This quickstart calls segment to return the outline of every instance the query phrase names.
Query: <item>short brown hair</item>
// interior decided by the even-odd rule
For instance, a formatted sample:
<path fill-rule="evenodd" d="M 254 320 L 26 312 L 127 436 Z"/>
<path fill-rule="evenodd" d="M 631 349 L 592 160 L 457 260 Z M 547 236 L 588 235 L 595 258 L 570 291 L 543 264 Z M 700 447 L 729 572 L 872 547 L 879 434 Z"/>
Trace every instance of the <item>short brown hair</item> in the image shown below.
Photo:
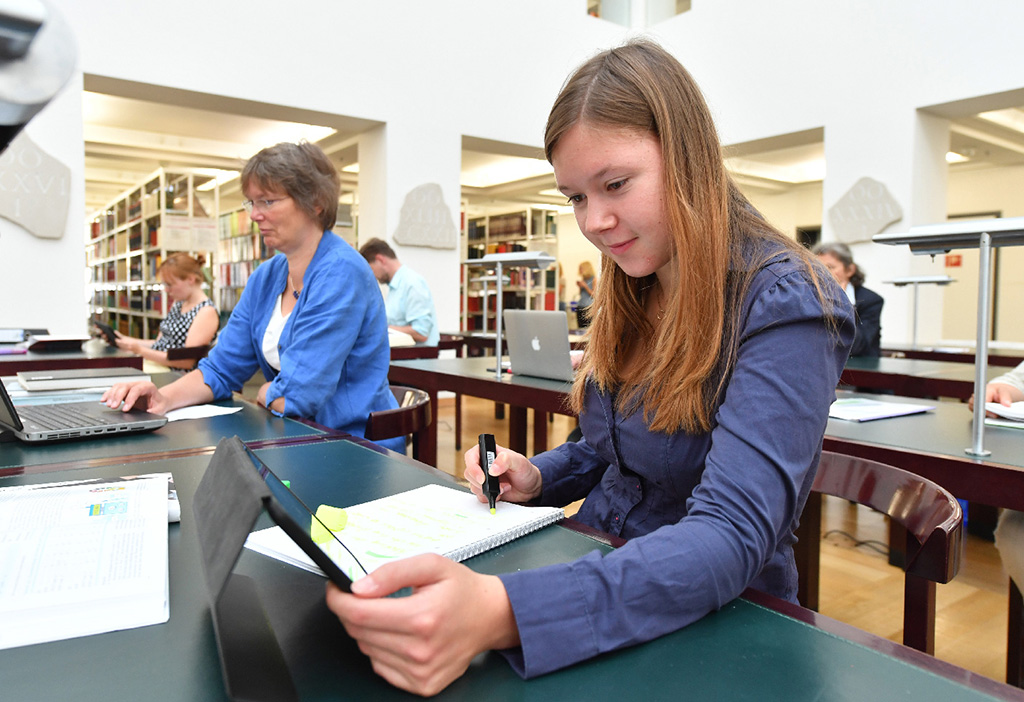
<path fill-rule="evenodd" d="M 283 191 L 294 200 L 298 207 L 326 230 L 331 229 L 337 220 L 337 211 L 340 192 L 340 177 L 334 165 L 319 146 L 305 141 L 297 143 L 284 142 L 261 150 L 246 163 L 241 175 L 242 191 L 246 191 L 251 183 L 270 191 Z"/>
<path fill-rule="evenodd" d="M 394 250 L 384 240 L 377 238 L 371 238 L 358 250 L 367 262 L 374 262 L 378 254 L 383 255 L 389 259 L 398 260 Z"/>

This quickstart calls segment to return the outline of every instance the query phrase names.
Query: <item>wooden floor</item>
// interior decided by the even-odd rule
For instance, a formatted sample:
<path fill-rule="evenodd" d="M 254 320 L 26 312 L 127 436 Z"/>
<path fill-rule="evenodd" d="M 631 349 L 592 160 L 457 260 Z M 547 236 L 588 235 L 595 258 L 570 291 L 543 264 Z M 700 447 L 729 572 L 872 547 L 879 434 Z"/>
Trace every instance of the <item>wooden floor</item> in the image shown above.
<path fill-rule="evenodd" d="M 902 641 L 902 611 L 903 571 L 889 565 L 885 554 L 887 529 L 884 518 L 867 508 L 827 497 L 823 506 L 820 603 L 823 614 L 895 641 Z M 962 567 L 954 582 L 937 587 L 936 657 L 997 680 L 1005 680 L 1008 581 L 993 543 L 968 535 Z M 499 444 L 507 443 L 507 421 L 495 419 L 494 403 L 464 396 L 462 450 L 454 449 L 454 399 L 441 398 L 438 418 L 438 467 L 460 478 L 463 472 L 463 455 L 481 432 L 494 433 Z M 549 448 L 561 443 L 576 424 L 571 417 L 557 416 L 549 424 Z"/>

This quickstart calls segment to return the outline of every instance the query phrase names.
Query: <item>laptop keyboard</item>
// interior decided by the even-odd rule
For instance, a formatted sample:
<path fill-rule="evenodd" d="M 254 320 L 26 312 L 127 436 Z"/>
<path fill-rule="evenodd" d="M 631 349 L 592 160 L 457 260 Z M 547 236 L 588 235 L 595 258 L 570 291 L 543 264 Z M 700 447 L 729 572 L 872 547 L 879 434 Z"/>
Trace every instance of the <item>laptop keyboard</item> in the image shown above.
<path fill-rule="evenodd" d="M 92 413 L 83 411 L 72 404 L 54 404 L 56 405 L 18 407 L 18 412 L 23 422 L 32 422 L 47 430 L 73 429 L 83 427 L 119 423 L 119 419 L 116 415 L 106 416 L 100 413 Z"/>

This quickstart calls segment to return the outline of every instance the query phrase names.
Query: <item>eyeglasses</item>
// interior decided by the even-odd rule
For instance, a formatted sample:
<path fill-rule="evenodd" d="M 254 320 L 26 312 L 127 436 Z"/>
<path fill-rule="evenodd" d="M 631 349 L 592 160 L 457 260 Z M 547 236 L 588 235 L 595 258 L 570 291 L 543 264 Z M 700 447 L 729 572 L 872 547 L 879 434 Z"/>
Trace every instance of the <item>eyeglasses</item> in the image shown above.
<path fill-rule="evenodd" d="M 255 211 L 267 212 L 277 203 L 287 198 L 278 198 L 276 199 L 270 199 L 244 200 L 242 204 L 247 213 L 251 214 Z"/>

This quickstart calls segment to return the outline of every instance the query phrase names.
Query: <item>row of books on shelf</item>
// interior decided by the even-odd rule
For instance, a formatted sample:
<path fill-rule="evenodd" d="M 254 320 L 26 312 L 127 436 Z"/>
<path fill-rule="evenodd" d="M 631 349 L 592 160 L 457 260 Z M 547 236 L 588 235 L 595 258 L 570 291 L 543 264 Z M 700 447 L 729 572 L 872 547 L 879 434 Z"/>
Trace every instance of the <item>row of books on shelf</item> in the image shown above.
<path fill-rule="evenodd" d="M 140 225 L 134 226 L 127 231 L 116 232 L 113 236 L 101 238 L 92 244 L 92 253 L 95 258 L 107 258 L 131 252 L 141 252 L 144 247 L 156 247 L 159 240 L 159 229 L 155 223 L 151 223 L 145 229 Z"/>
<path fill-rule="evenodd" d="M 250 260 L 231 263 L 226 263 L 218 264 L 216 274 L 217 284 L 222 287 L 243 287 L 247 284 L 248 280 L 257 264 Z"/>
<path fill-rule="evenodd" d="M 159 290 L 146 290 L 140 288 L 128 290 L 102 290 L 94 291 L 92 298 L 92 306 L 113 309 L 120 309 L 141 312 L 153 312 L 161 315 L 165 313 L 163 292 Z"/>
<path fill-rule="evenodd" d="M 472 241 L 485 239 L 487 230 L 486 225 L 486 220 L 482 219 L 472 219 L 467 224 L 467 238 Z"/>
<path fill-rule="evenodd" d="M 252 221 L 248 213 L 243 210 L 238 210 L 221 215 L 218 219 L 218 237 L 221 239 L 229 239 L 235 237 L 253 233 Z"/>
<path fill-rule="evenodd" d="M 467 249 L 467 259 L 474 259 L 482 258 L 485 254 L 498 253 L 524 252 L 528 250 L 524 244 L 512 242 L 502 242 L 483 245 L 469 245 Z"/>
<path fill-rule="evenodd" d="M 242 236 L 218 240 L 218 255 L 221 260 L 236 261 L 256 259 L 265 257 L 265 248 L 260 241 L 256 241 L 257 237 L 249 236 Z"/>
<path fill-rule="evenodd" d="M 91 255 L 94 260 L 110 258 L 117 254 L 113 238 L 105 238 L 94 243 L 91 248 Z"/>
<path fill-rule="evenodd" d="M 488 228 L 490 237 L 521 236 L 525 237 L 527 233 L 526 220 L 526 212 L 518 212 L 493 216 L 489 217 Z"/>
<path fill-rule="evenodd" d="M 522 304 L 515 291 L 505 291 L 503 294 L 503 309 L 515 309 L 521 307 Z M 483 311 L 484 298 L 477 296 L 469 296 L 466 301 L 468 311 L 472 313 Z M 492 294 L 487 296 L 487 308 L 492 311 L 496 310 L 496 296 Z"/>
<path fill-rule="evenodd" d="M 100 215 L 94 218 L 90 225 L 90 232 L 91 238 L 97 238 L 116 228 L 118 225 L 116 221 L 114 209 L 109 209 Z"/>
<path fill-rule="evenodd" d="M 503 270 L 503 287 L 524 287 L 528 284 L 536 287 L 546 283 L 548 287 L 554 288 L 554 271 L 550 271 L 551 275 L 545 277 L 545 272 L 511 267 Z M 474 279 L 483 272 L 478 268 L 471 273 L 470 281 L 475 285 L 474 290 L 483 291 L 484 284 Z M 494 282 L 487 282 L 487 289 L 493 292 L 496 288 Z M 493 277 L 494 270 L 486 270 L 487 275 Z"/>
<path fill-rule="evenodd" d="M 109 209 L 94 218 L 90 225 L 90 237 L 96 239 L 126 224 L 144 218 L 149 218 L 153 215 L 159 214 L 159 209 L 156 204 L 156 196 L 133 201 L 126 209 L 124 202 L 118 203 L 116 208 Z M 153 229 L 156 227 L 155 220 L 150 220 L 147 226 Z"/>
<path fill-rule="evenodd" d="M 136 251 L 140 250 L 144 247 L 157 247 L 159 240 L 159 229 L 155 221 L 147 223 L 144 231 L 141 225 L 130 229 L 128 240 L 128 246 L 130 251 Z"/>
<path fill-rule="evenodd" d="M 215 304 L 220 313 L 230 312 L 238 302 L 243 292 L 244 288 L 219 288 L 216 295 Z"/>
<path fill-rule="evenodd" d="M 469 297 L 466 301 L 467 322 L 477 319 L 482 320 L 484 313 L 481 298 L 477 297 Z M 531 303 L 529 309 L 536 309 L 553 310 L 557 309 L 554 291 L 549 291 L 543 294 L 542 302 Z M 525 300 L 513 298 L 506 298 L 502 309 L 525 309 Z M 488 318 L 494 319 L 496 311 L 496 305 L 493 297 L 488 297 L 487 314 Z M 472 329 L 476 327 L 468 327 Z"/>

